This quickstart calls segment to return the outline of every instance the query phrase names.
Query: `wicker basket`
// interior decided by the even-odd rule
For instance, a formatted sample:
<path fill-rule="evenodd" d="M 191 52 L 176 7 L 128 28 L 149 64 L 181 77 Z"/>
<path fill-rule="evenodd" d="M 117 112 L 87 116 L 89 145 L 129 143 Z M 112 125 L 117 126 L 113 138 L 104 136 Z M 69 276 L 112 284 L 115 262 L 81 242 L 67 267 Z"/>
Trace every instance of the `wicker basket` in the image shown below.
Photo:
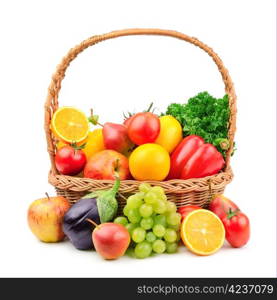
<path fill-rule="evenodd" d="M 60 175 L 55 168 L 54 159 L 56 148 L 55 140 L 50 130 L 50 124 L 53 113 L 58 109 L 58 95 L 61 87 L 61 83 L 65 75 L 66 70 L 72 60 L 76 58 L 78 54 L 90 46 L 106 40 L 123 36 L 134 35 L 159 35 L 177 38 L 189 42 L 205 51 L 212 58 L 221 74 L 225 87 L 225 91 L 229 97 L 230 115 L 228 136 L 230 141 L 230 147 L 226 155 L 226 164 L 224 170 L 213 176 L 198 179 L 159 181 L 148 181 L 150 184 L 160 186 L 164 188 L 168 199 L 175 202 L 177 206 L 190 205 L 194 204 L 205 207 L 213 194 L 223 193 L 226 185 L 231 181 L 233 176 L 230 164 L 230 156 L 232 152 L 235 129 L 236 117 L 236 97 L 232 81 L 227 70 L 218 56 L 212 49 L 197 39 L 175 31 L 156 29 L 129 29 L 124 30 L 114 31 L 106 34 L 93 36 L 89 38 L 70 50 L 57 67 L 48 90 L 48 93 L 45 105 L 45 129 L 49 154 L 51 162 L 51 169 L 49 175 L 49 181 L 55 188 L 58 195 L 64 196 L 72 203 L 76 202 L 80 198 L 89 191 L 105 189 L 110 188 L 114 182 L 110 180 L 95 180 L 77 177 Z M 119 193 L 119 206 L 121 210 L 124 205 L 129 194 L 137 192 L 140 181 L 130 180 L 125 180 L 121 182 Z"/>

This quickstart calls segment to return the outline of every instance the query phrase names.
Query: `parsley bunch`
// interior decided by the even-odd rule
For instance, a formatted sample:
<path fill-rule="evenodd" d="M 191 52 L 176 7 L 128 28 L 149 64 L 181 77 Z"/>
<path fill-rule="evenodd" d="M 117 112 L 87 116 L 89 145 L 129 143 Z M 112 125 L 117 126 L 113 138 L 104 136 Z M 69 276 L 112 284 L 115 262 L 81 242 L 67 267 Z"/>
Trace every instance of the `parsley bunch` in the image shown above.
<path fill-rule="evenodd" d="M 171 103 L 168 107 L 166 113 L 167 115 L 171 115 L 179 121 L 183 127 L 184 136 L 191 135 L 197 135 L 202 137 L 206 143 L 212 143 L 224 156 L 229 147 L 228 134 L 228 125 L 230 113 L 227 94 L 223 98 L 217 99 L 213 97 L 207 92 L 202 92 L 192 98 L 190 98 L 186 104 Z"/>

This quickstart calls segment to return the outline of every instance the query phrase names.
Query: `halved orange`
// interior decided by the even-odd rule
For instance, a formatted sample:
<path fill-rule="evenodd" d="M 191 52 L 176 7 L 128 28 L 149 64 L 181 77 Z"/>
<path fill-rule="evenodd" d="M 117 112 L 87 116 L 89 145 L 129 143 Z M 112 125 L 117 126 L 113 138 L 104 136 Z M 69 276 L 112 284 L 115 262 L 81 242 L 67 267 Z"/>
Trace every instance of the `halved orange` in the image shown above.
<path fill-rule="evenodd" d="M 205 209 L 201 209 L 190 212 L 182 223 L 180 231 L 182 240 L 183 242 L 190 251 L 198 255 L 210 255 L 218 251 L 222 246 L 224 242 L 225 238 L 225 230 L 223 224 L 216 214 L 210 211 Z"/>
<path fill-rule="evenodd" d="M 57 138 L 65 143 L 79 143 L 83 141 L 87 138 L 89 131 L 89 122 L 87 116 L 81 111 L 73 107 L 66 107 L 66 106 L 58 109 L 53 115 L 51 122 L 51 129 Z"/>

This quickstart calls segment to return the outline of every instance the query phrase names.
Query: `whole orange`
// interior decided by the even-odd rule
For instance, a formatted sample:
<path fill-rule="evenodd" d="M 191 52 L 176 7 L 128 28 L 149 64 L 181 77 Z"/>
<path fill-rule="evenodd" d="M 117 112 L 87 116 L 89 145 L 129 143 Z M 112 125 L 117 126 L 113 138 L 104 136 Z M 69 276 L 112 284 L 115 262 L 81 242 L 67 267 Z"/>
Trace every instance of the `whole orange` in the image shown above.
<path fill-rule="evenodd" d="M 169 172 L 170 166 L 170 157 L 168 152 L 161 146 L 157 144 L 149 143 L 148 144 L 144 144 L 136 148 L 131 154 L 129 158 L 129 165 L 130 171 L 133 177 L 137 180 L 156 180 L 160 181 L 164 180 L 167 176 Z"/>

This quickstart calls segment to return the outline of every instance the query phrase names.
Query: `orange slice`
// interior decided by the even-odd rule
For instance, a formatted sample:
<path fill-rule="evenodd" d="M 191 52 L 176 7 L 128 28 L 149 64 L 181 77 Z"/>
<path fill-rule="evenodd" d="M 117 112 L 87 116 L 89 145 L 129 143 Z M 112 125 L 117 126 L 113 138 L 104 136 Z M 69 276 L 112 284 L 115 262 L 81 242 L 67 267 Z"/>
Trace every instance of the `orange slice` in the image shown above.
<path fill-rule="evenodd" d="M 181 237 L 183 242 L 190 251 L 198 255 L 210 255 L 218 251 L 222 246 L 224 242 L 225 238 L 225 230 L 223 225 L 220 219 L 212 212 L 208 210 L 203 209 L 199 209 L 191 212 L 186 217 L 182 223 L 181 228 Z"/>
<path fill-rule="evenodd" d="M 60 107 L 54 114 L 52 118 L 51 125 L 51 129 L 57 138 L 65 143 L 72 143 L 74 142 L 79 143 L 83 141 L 87 138 L 89 131 L 89 123 L 88 119 L 85 114 L 81 111 L 73 107 Z"/>

